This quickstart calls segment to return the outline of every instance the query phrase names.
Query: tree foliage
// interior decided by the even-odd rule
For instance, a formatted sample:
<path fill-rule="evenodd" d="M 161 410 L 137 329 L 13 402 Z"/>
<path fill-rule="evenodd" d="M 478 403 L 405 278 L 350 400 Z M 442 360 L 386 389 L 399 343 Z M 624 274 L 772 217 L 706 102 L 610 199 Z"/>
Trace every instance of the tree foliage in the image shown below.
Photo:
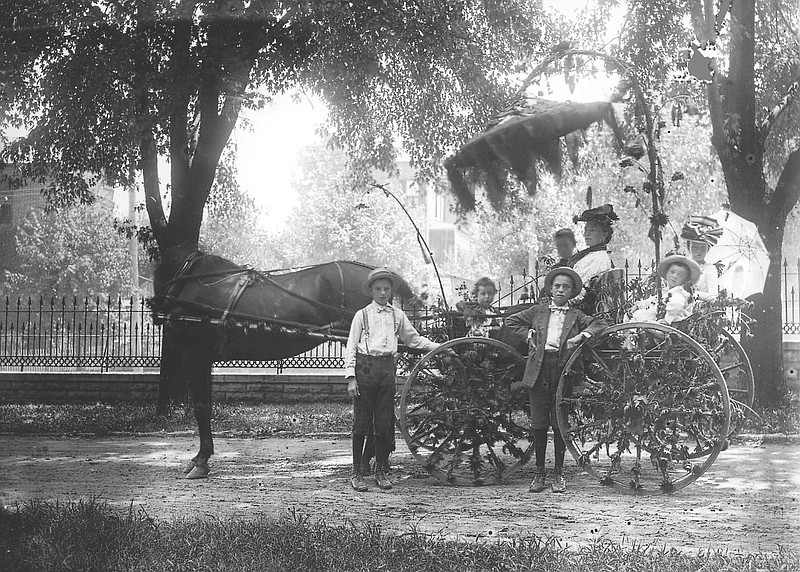
<path fill-rule="evenodd" d="M 297 193 L 297 203 L 284 229 L 272 239 L 282 246 L 285 260 L 292 265 L 313 264 L 333 260 L 355 260 L 377 266 L 388 266 L 410 280 L 419 279 L 424 273 L 424 263 L 413 226 L 397 203 L 379 189 L 364 185 L 359 177 L 352 177 L 343 154 L 318 145 L 306 148 L 300 161 L 293 185 Z M 415 223 L 421 225 L 425 215 L 419 208 L 407 207 Z M 400 188 L 391 192 L 400 193 Z"/>
<path fill-rule="evenodd" d="M 15 269 L 6 272 L 2 293 L 12 297 L 19 295 L 36 297 L 71 296 L 87 297 L 92 300 L 99 296 L 128 297 L 135 291 L 130 276 L 130 258 L 127 240 L 114 230 L 115 219 L 107 204 L 97 204 L 90 206 L 80 206 L 60 211 L 45 212 L 38 210 L 31 211 L 19 224 L 15 235 L 17 258 Z"/>
<path fill-rule="evenodd" d="M 264 0 L 101 2 L 74 0 L 64 3 L 32 3 L 21 0 L 4 0 L 0 6 L 12 24 L 0 34 L 6 69 L 11 71 L 1 112 L 12 123 L 31 125 L 30 135 L 6 150 L 22 176 L 51 181 L 47 194 L 57 203 L 88 199 L 87 188 L 101 174 L 113 181 L 128 180 L 134 171 L 143 173 L 147 210 L 155 237 L 163 246 L 197 245 L 203 212 L 221 155 L 242 108 L 263 106 L 273 94 L 300 88 L 321 95 L 330 108 L 330 135 L 335 143 L 348 148 L 354 161 L 389 169 L 400 137 L 420 170 L 431 170 L 453 142 L 462 140 L 505 99 L 510 89 L 504 74 L 507 68 L 541 50 L 540 38 L 547 21 L 523 0 L 446 2 L 419 0 L 408 2 L 277 2 Z M 171 202 L 168 215 L 162 203 L 157 155 L 169 154 Z"/>

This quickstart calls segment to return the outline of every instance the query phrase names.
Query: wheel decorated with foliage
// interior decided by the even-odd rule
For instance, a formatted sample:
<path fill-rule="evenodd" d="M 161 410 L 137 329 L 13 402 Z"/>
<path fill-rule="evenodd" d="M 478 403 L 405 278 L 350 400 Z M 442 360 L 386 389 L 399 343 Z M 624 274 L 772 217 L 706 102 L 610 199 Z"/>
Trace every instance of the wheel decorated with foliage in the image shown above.
<path fill-rule="evenodd" d="M 755 392 L 753 371 L 748 357 L 736 337 L 727 330 L 728 318 L 726 311 L 727 307 L 737 307 L 740 300 L 722 299 L 711 303 L 697 303 L 693 317 L 678 327 L 706 348 L 719 367 L 725 380 L 731 401 L 731 420 L 728 438 L 732 437 L 741 430 L 748 415 L 752 410 Z"/>
<path fill-rule="evenodd" d="M 429 473 L 443 481 L 454 484 L 480 484 L 503 481 L 530 458 L 533 448 L 526 412 L 527 392 L 518 387 L 524 371 L 525 362 L 521 354 L 506 344 L 495 339 L 471 337 L 449 341 L 420 359 L 408 376 L 401 395 L 399 419 L 403 436 L 412 454 Z"/>
<path fill-rule="evenodd" d="M 557 393 L 557 421 L 567 446 L 579 465 L 602 483 L 620 490 L 643 494 L 670 493 L 691 483 L 706 471 L 726 444 L 730 419 L 730 402 L 724 378 L 714 359 L 701 345 L 686 334 L 669 326 L 646 322 L 632 322 L 609 327 L 579 346 L 569 359 L 562 373 Z"/>
<path fill-rule="evenodd" d="M 710 349 L 710 353 L 717 363 L 725 379 L 731 402 L 731 420 L 728 439 L 740 432 L 748 415 L 752 410 L 755 393 L 753 370 L 748 357 L 743 348 L 734 335 L 726 330 L 722 330 L 717 345 Z"/>

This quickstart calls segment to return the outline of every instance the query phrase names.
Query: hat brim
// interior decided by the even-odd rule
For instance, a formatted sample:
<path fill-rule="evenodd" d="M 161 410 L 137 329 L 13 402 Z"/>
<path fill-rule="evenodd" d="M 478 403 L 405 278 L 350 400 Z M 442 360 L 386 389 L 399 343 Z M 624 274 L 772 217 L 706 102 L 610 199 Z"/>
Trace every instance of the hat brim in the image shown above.
<path fill-rule="evenodd" d="M 579 294 L 583 287 L 582 279 L 578 273 L 569 267 L 561 266 L 553 269 L 546 275 L 544 285 L 545 291 L 549 293 L 552 287 L 552 283 L 555 277 L 561 275 L 567 275 L 571 277 L 574 284 L 573 291 L 569 298 L 573 298 Z"/>
<path fill-rule="evenodd" d="M 682 255 L 670 255 L 661 260 L 657 268 L 657 273 L 661 278 L 665 279 L 667 270 L 672 264 L 677 263 L 683 264 L 690 270 L 689 285 L 693 285 L 696 284 L 700 277 L 702 271 L 699 265 L 694 260 Z"/>
<path fill-rule="evenodd" d="M 377 280 L 382 279 L 388 279 L 392 285 L 393 289 L 395 286 L 396 275 L 390 271 L 380 271 L 370 275 L 370 276 L 364 284 L 362 288 L 362 291 L 365 295 L 370 296 L 372 295 L 371 289 L 371 285 Z"/>

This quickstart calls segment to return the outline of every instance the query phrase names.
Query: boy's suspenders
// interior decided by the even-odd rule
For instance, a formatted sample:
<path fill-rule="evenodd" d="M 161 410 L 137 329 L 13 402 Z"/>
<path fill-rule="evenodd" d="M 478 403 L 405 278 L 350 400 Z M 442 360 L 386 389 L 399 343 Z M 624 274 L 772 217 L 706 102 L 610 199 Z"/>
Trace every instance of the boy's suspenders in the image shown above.
<path fill-rule="evenodd" d="M 367 309 L 366 307 L 362 309 L 363 335 L 366 351 L 369 356 L 369 347 L 368 343 L 369 337 L 369 323 L 368 318 Z M 398 326 L 393 306 L 391 310 L 393 319 L 393 331 L 396 337 L 398 333 Z"/>

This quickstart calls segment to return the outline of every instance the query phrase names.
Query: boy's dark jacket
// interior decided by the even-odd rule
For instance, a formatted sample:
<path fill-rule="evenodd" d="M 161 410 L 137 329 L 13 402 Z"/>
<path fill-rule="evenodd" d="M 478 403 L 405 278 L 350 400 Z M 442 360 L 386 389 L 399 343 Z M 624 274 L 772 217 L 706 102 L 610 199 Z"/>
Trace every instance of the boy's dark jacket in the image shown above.
<path fill-rule="evenodd" d="M 521 343 L 526 343 L 529 329 L 535 329 L 536 348 L 534 353 L 529 353 L 523 378 L 522 385 L 528 387 L 533 387 L 539 375 L 543 361 L 550 315 L 549 305 L 536 305 L 526 310 L 510 316 L 505 319 L 504 327 L 510 333 Z M 588 316 L 579 310 L 571 307 L 566 314 L 559 344 L 558 369 L 563 369 L 570 355 L 566 348 L 566 340 L 583 332 L 595 335 L 608 326 L 602 319 L 598 319 Z"/>

